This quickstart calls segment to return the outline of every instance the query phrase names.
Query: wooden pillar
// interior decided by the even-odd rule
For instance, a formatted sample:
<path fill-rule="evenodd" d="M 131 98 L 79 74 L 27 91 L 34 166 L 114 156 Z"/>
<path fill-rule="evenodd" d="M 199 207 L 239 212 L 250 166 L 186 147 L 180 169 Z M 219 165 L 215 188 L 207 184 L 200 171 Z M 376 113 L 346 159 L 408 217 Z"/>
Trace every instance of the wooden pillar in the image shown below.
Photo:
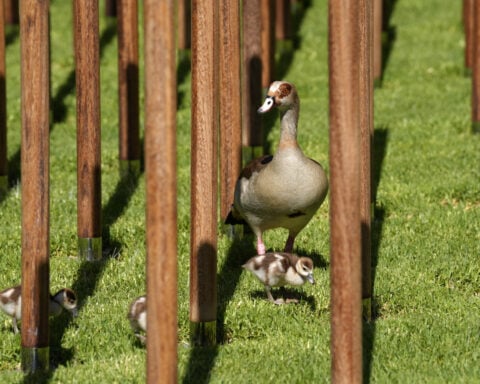
<path fill-rule="evenodd" d="M 480 133 L 480 0 L 474 0 L 473 15 L 473 47 L 472 52 L 473 56 L 472 67 L 472 130 L 475 133 Z"/>
<path fill-rule="evenodd" d="M 260 9 L 261 9 L 261 0 L 243 0 L 242 16 L 243 22 L 243 61 L 242 84 L 242 136 L 243 154 L 242 152 L 243 163 L 247 162 L 263 153 L 263 130 L 260 116 L 257 112 L 258 107 L 262 104 L 262 44 L 261 35 L 262 21 Z"/>
<path fill-rule="evenodd" d="M 360 124 L 360 205 L 362 248 L 362 297 L 363 317 L 369 320 L 372 318 L 372 294 L 371 245 L 372 199 L 371 154 L 371 146 L 373 139 L 373 90 L 372 67 L 372 49 L 373 29 L 372 31 L 373 0 L 359 0 L 360 53 L 358 62 L 360 87 L 359 92 Z"/>
<path fill-rule="evenodd" d="M 470 76 L 472 67 L 473 59 L 473 46 L 472 42 L 473 38 L 473 10 L 474 0 L 463 0 L 463 19 L 465 38 L 464 62 L 465 68 L 465 74 Z"/>
<path fill-rule="evenodd" d="M 116 17 L 117 15 L 117 9 L 118 11 L 117 2 L 119 0 L 105 0 L 105 15 L 109 17 Z"/>
<path fill-rule="evenodd" d="M 76 86 L 77 110 L 76 122 L 77 126 L 77 226 L 80 258 L 87 260 L 99 260 L 102 256 L 101 201 L 101 169 L 100 94 L 99 71 L 99 21 L 98 0 L 74 0 L 75 32 Z"/>
<path fill-rule="evenodd" d="M 220 165 L 221 181 L 220 192 L 221 196 L 220 215 L 222 222 L 226 219 L 233 202 L 235 185 L 241 170 L 241 88 L 240 57 L 240 5 L 238 0 L 225 0 L 221 2 L 220 15 L 221 24 L 220 29 L 220 111 Z"/>
<path fill-rule="evenodd" d="M 21 7 L 20 35 L 21 39 L 22 128 L 21 157 L 22 209 L 22 291 L 21 353 L 22 368 L 25 373 L 31 374 L 48 370 L 49 366 L 49 327 L 48 323 L 49 293 L 49 20 L 49 0 L 22 0 Z"/>
<path fill-rule="evenodd" d="M 177 32 L 177 43 L 178 49 L 183 50 L 190 49 L 191 45 L 191 1 L 187 0 L 177 0 L 177 21 L 178 25 Z"/>
<path fill-rule="evenodd" d="M 281 41 L 286 40 L 292 40 L 292 21 L 291 4 L 291 0 L 276 0 L 276 10 L 275 8 L 276 16 L 275 29 L 276 39 Z"/>
<path fill-rule="evenodd" d="M 7 130 L 6 107 L 6 64 L 5 57 L 6 53 L 5 46 L 5 34 L 4 1 L 0 1 L 0 202 L 7 193 L 8 189 L 8 168 L 7 145 Z"/>
<path fill-rule="evenodd" d="M 373 0 L 374 4 L 373 23 L 373 76 L 374 81 L 376 85 L 380 85 L 382 76 L 382 38 L 383 16 L 383 0 Z"/>
<path fill-rule="evenodd" d="M 218 101 L 218 39 L 219 35 L 218 20 L 218 0 L 192 0 L 192 118 L 192 122 L 191 209 L 190 278 L 190 315 L 192 344 L 214 344 L 216 340 L 216 317 L 217 313 L 216 270 L 217 238 L 217 185 Z"/>
<path fill-rule="evenodd" d="M 262 60 L 262 88 L 267 89 L 274 80 L 275 58 L 275 0 L 261 0 L 261 10 L 262 26 L 261 30 Z"/>
<path fill-rule="evenodd" d="M 329 40 L 330 140 L 330 184 L 331 262 L 331 327 L 332 383 L 361 383 L 362 379 L 361 265 L 360 185 L 359 127 L 359 70 L 358 66 L 359 46 L 359 30 L 358 25 L 359 9 L 357 0 L 329 0 Z"/>
<path fill-rule="evenodd" d="M 174 0 L 162 1 L 144 0 L 145 70 L 145 142 L 147 243 L 147 298 L 148 302 L 147 321 L 147 382 L 152 384 L 177 383 L 177 263 L 176 152 L 176 89 Z"/>
<path fill-rule="evenodd" d="M 5 24 L 18 24 L 19 22 L 19 0 L 4 0 Z"/>
<path fill-rule="evenodd" d="M 140 159 L 141 153 L 139 131 L 139 89 L 138 24 L 138 7 L 137 0 L 117 0 L 118 32 L 118 66 L 119 88 L 119 161 L 120 175 L 123 177 L 130 175 L 137 177 L 140 173 Z"/>

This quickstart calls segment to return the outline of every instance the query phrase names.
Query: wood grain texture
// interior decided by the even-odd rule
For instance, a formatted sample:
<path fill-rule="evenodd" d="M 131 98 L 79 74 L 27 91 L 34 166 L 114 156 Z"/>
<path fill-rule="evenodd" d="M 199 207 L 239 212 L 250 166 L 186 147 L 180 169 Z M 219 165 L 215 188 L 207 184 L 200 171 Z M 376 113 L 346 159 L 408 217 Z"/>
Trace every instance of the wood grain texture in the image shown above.
<path fill-rule="evenodd" d="M 1 1 L 0 4 L 0 176 L 8 176 L 7 153 L 7 130 L 6 107 L 6 64 L 5 56 L 6 52 L 5 47 L 5 14 L 3 5 L 5 1 Z"/>
<path fill-rule="evenodd" d="M 358 0 L 329 0 L 329 73 L 330 105 L 329 109 L 330 123 L 330 185 L 331 261 L 331 331 L 332 383 L 360 383 L 362 379 L 361 308 L 361 251 L 360 196 L 359 115 L 359 69 L 357 62 L 359 53 Z"/>
<path fill-rule="evenodd" d="M 277 40 L 287 40 L 293 38 L 292 29 L 292 21 L 291 4 L 291 0 L 275 0 L 276 4 L 275 13 L 276 11 L 275 34 Z"/>
<path fill-rule="evenodd" d="M 262 45 L 261 32 L 262 28 L 261 7 L 261 0 L 243 0 L 242 14 L 243 24 L 243 44 L 242 48 L 243 54 L 242 85 L 242 145 L 248 147 L 263 146 L 263 135 L 262 124 L 260 116 L 257 112 L 262 103 Z"/>
<path fill-rule="evenodd" d="M 8 24 L 18 24 L 19 22 L 19 0 L 4 0 L 3 3 L 4 3 L 5 19 L 5 23 Z"/>
<path fill-rule="evenodd" d="M 190 49 L 191 45 L 191 2 L 188 0 L 178 0 L 177 3 L 177 48 L 183 50 Z"/>
<path fill-rule="evenodd" d="M 261 10 L 262 26 L 261 30 L 262 50 L 262 86 L 265 90 L 274 81 L 275 61 L 275 12 L 276 0 L 261 0 Z"/>
<path fill-rule="evenodd" d="M 101 144 L 100 107 L 99 58 L 99 19 L 98 0 L 74 0 L 75 37 L 76 83 L 77 165 L 77 229 L 79 238 L 95 238 L 101 236 Z"/>
<path fill-rule="evenodd" d="M 49 0 L 22 0 L 21 7 L 20 36 L 21 40 L 22 127 L 21 150 L 22 212 L 22 306 L 21 340 L 22 348 L 40 348 L 49 346 L 48 312 L 49 304 L 49 23 L 48 18 Z"/>
<path fill-rule="evenodd" d="M 383 19 L 383 0 L 373 0 L 374 4 L 373 23 L 373 50 L 374 54 L 373 71 L 373 76 L 374 80 L 379 80 L 382 76 L 382 41 Z"/>
<path fill-rule="evenodd" d="M 119 89 L 119 160 L 139 160 L 141 153 L 139 131 L 139 69 L 138 65 L 139 61 L 138 50 L 138 4 L 137 0 L 117 0 L 117 11 L 118 19 L 117 23 L 118 33 L 118 67 Z"/>
<path fill-rule="evenodd" d="M 192 5 L 192 107 L 191 115 L 192 126 L 191 141 L 192 145 L 191 166 L 191 223 L 190 262 L 190 321 L 195 322 L 207 322 L 216 320 L 217 297 L 216 292 L 217 215 L 217 172 L 218 118 L 219 109 L 218 96 L 218 76 L 219 50 L 218 1 L 204 0 L 193 0 Z"/>
<path fill-rule="evenodd" d="M 220 214 L 222 223 L 226 218 L 233 204 L 235 185 L 241 171 L 241 137 L 242 133 L 241 108 L 241 84 L 240 61 L 240 3 L 236 0 L 226 0 L 221 2 L 220 15 L 220 98 L 220 168 L 221 178 L 220 193 L 221 197 Z"/>
<path fill-rule="evenodd" d="M 373 13 L 373 4 L 372 0 L 359 0 L 359 13 L 360 39 L 359 43 L 360 51 L 358 64 L 359 66 L 359 78 L 360 84 L 359 89 L 360 131 L 360 211 L 362 231 L 362 299 L 372 298 L 371 263 L 371 221 L 372 199 L 371 146 L 373 139 L 373 94 L 372 61 L 371 59 L 373 34 L 371 18 Z"/>
<path fill-rule="evenodd" d="M 176 84 L 174 6 L 174 0 L 162 1 L 144 0 L 145 108 L 145 164 L 146 184 L 147 270 L 147 383 L 177 383 L 177 255 L 176 154 Z"/>

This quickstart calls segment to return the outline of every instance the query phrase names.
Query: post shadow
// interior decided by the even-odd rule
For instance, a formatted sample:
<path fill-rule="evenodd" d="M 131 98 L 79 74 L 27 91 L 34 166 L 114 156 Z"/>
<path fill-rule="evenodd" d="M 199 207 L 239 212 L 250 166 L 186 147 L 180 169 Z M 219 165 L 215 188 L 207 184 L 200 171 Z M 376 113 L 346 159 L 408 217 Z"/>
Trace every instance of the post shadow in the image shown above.
<path fill-rule="evenodd" d="M 229 249 L 221 269 L 218 274 L 217 281 L 218 286 L 217 293 L 217 327 L 216 331 L 217 339 L 217 343 L 215 346 L 205 347 L 197 346 L 191 347 L 191 352 L 188 361 L 185 375 L 182 381 L 185 384 L 205 384 L 209 382 L 210 377 L 218 352 L 218 345 L 224 344 L 228 342 L 229 338 L 227 325 L 225 323 L 225 315 L 226 309 L 233 296 L 243 270 L 241 266 L 252 256 L 256 254 L 253 244 L 251 236 L 245 236 L 240 239 L 234 239 Z"/>
<path fill-rule="evenodd" d="M 372 261 L 372 321 L 363 321 L 363 372 L 364 382 L 368 384 L 371 380 L 371 375 L 376 327 L 376 320 L 380 315 L 378 306 L 375 299 L 375 282 L 376 268 L 378 263 L 380 243 L 382 239 L 383 225 L 385 214 L 385 208 L 377 204 L 377 193 L 382 171 L 383 163 L 386 153 L 388 143 L 389 131 L 387 127 L 380 127 L 374 130 L 372 150 L 372 201 L 374 205 L 374 209 L 373 220 L 371 229 L 372 233 L 371 239 L 372 243 L 371 251 Z"/>
<path fill-rule="evenodd" d="M 84 305 L 87 299 L 95 293 L 97 285 L 108 263 L 115 258 L 121 249 L 121 244 L 119 240 L 111 237 L 110 232 L 110 228 L 123 213 L 128 205 L 138 185 L 140 175 L 128 174 L 119 179 L 116 187 L 109 200 L 102 210 L 102 214 L 104 219 L 103 226 L 103 239 L 104 255 L 102 259 L 94 262 L 90 261 L 81 261 L 72 288 L 77 296 L 77 306 L 80 311 Z M 64 349 L 61 344 L 65 332 L 72 322 L 72 317 L 67 313 L 63 313 L 50 321 L 50 350 L 51 364 L 53 368 L 65 364 L 72 359 L 74 352 L 74 348 Z"/>
<path fill-rule="evenodd" d="M 382 69 L 380 78 L 378 79 L 380 87 L 382 83 L 385 71 L 388 65 L 389 60 L 395 43 L 397 34 L 397 29 L 395 25 L 391 25 L 391 20 L 395 7 L 397 0 L 383 0 L 382 30 L 382 59 L 381 65 Z"/>

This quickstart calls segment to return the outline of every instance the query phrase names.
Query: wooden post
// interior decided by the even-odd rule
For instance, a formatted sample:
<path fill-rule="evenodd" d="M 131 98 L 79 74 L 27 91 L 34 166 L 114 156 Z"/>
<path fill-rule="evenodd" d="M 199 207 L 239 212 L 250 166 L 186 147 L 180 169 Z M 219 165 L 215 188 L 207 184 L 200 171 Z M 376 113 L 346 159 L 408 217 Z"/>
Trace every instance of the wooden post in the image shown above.
<path fill-rule="evenodd" d="M 372 67 L 372 43 L 373 33 L 371 19 L 373 13 L 372 0 L 359 0 L 360 53 L 358 62 L 360 87 L 359 92 L 360 124 L 360 205 L 362 248 L 362 299 L 363 315 L 367 320 L 371 320 L 372 316 L 372 291 L 371 248 L 372 196 L 371 187 L 372 182 L 371 173 L 371 145 L 373 138 L 373 90 Z"/>
<path fill-rule="evenodd" d="M 262 87 L 267 90 L 274 79 L 275 55 L 275 0 L 261 0 L 261 12 L 262 26 L 261 30 L 262 52 Z"/>
<path fill-rule="evenodd" d="M 146 210 L 147 226 L 147 298 L 148 302 L 147 321 L 147 382 L 152 384 L 177 383 L 177 255 L 176 158 L 176 90 L 174 7 L 174 0 L 162 1 L 144 0 L 145 70 L 145 144 L 146 188 L 147 206 Z"/>
<path fill-rule="evenodd" d="M 5 23 L 8 24 L 18 24 L 19 22 L 19 0 L 4 0 Z"/>
<path fill-rule="evenodd" d="M 474 0 L 473 17 L 473 47 L 472 51 L 473 56 L 472 69 L 472 118 L 472 129 L 473 133 L 480 133 L 480 0 Z"/>
<path fill-rule="evenodd" d="M 261 37 L 262 21 L 260 9 L 261 9 L 261 0 L 243 0 L 242 16 L 243 22 L 243 56 L 242 91 L 242 144 L 243 148 L 242 155 L 243 163 L 246 163 L 252 159 L 263 154 L 263 132 L 261 119 L 257 111 L 262 102 L 262 42 Z"/>
<path fill-rule="evenodd" d="M 5 47 L 5 34 L 4 1 L 0 1 L 0 201 L 6 196 L 8 189 L 8 168 L 7 145 L 7 129 L 6 106 L 6 65 L 5 56 L 6 52 Z"/>
<path fill-rule="evenodd" d="M 137 0 L 117 0 L 118 32 L 118 66 L 119 88 L 119 165 L 121 178 L 130 175 L 138 177 L 140 173 L 140 159 L 141 153 L 139 131 L 139 83 L 138 50 L 138 5 Z"/>
<path fill-rule="evenodd" d="M 359 10 L 357 0 L 329 0 L 329 62 L 330 116 L 330 179 L 331 185 L 330 198 L 331 248 L 331 326 L 332 383 L 362 383 L 361 261 L 360 187 L 359 124 L 359 74 L 358 70 L 359 42 Z"/>
<path fill-rule="evenodd" d="M 117 5 L 117 1 L 120 1 L 118 0 L 105 0 L 105 15 L 109 17 L 116 17 L 117 15 L 118 8 Z"/>
<path fill-rule="evenodd" d="M 101 188 L 100 95 L 99 70 L 99 23 L 98 0 L 74 0 L 75 30 L 75 42 L 77 109 L 76 121 L 77 125 L 77 215 L 79 254 L 80 258 L 91 261 L 100 259 L 102 255 L 101 202 Z"/>
<path fill-rule="evenodd" d="M 463 0 L 463 18 L 465 38 L 465 47 L 464 51 L 465 69 L 465 73 L 468 77 L 471 74 L 473 58 L 473 46 L 472 42 L 473 38 L 473 10 L 474 0 Z"/>
<path fill-rule="evenodd" d="M 291 4 L 291 0 L 276 0 L 276 14 L 275 31 L 276 39 L 280 41 L 288 40 L 292 40 L 292 23 Z"/>
<path fill-rule="evenodd" d="M 21 5 L 21 19 L 20 26 L 21 48 L 22 120 L 21 166 L 22 200 L 22 285 L 21 360 L 23 370 L 27 375 L 49 370 L 49 327 L 48 323 L 49 293 L 49 20 L 49 0 L 22 0 Z"/>
<path fill-rule="evenodd" d="M 178 49 L 183 50 L 190 49 L 191 45 L 191 2 L 187 0 L 177 0 L 177 20 L 178 26 L 177 31 L 177 43 Z"/>
<path fill-rule="evenodd" d="M 382 72 L 382 39 L 383 17 L 383 0 L 373 0 L 374 4 L 373 23 L 373 53 L 374 57 L 373 62 L 373 77 L 375 85 L 378 86 L 381 84 Z"/>
<path fill-rule="evenodd" d="M 220 163 L 221 181 L 220 192 L 221 196 L 220 215 L 222 222 L 226 219 L 233 202 L 235 185 L 241 170 L 241 92 L 240 53 L 240 5 L 238 0 L 225 0 L 221 2 L 220 17 L 221 22 L 220 35 L 220 99 Z"/>
<path fill-rule="evenodd" d="M 208 345 L 216 343 L 216 317 L 217 313 L 216 274 L 217 230 L 217 183 L 218 103 L 218 39 L 219 35 L 218 20 L 218 0 L 192 0 L 192 123 L 191 207 L 190 282 L 190 315 L 192 344 Z"/>

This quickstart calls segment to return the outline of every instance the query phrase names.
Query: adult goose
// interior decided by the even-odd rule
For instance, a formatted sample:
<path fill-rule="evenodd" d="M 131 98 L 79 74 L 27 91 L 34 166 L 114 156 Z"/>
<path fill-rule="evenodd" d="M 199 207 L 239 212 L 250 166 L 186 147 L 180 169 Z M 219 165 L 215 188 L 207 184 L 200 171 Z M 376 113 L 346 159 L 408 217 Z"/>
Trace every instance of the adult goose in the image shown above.
<path fill-rule="evenodd" d="M 274 155 L 265 155 L 250 162 L 242 171 L 236 184 L 232 209 L 225 222 L 232 224 L 246 221 L 249 225 L 257 238 L 257 255 L 264 255 L 266 250 L 262 238 L 262 233 L 267 230 L 282 227 L 289 231 L 285 247 L 285 252 L 292 252 L 295 239 L 298 234 L 307 224 L 325 199 L 328 189 L 328 181 L 324 170 L 320 164 L 304 155 L 297 142 L 297 126 L 300 106 L 298 94 L 294 85 L 284 81 L 275 81 L 270 85 L 265 101 L 258 111 L 263 114 L 276 107 L 280 112 L 281 130 L 278 148 Z"/>

